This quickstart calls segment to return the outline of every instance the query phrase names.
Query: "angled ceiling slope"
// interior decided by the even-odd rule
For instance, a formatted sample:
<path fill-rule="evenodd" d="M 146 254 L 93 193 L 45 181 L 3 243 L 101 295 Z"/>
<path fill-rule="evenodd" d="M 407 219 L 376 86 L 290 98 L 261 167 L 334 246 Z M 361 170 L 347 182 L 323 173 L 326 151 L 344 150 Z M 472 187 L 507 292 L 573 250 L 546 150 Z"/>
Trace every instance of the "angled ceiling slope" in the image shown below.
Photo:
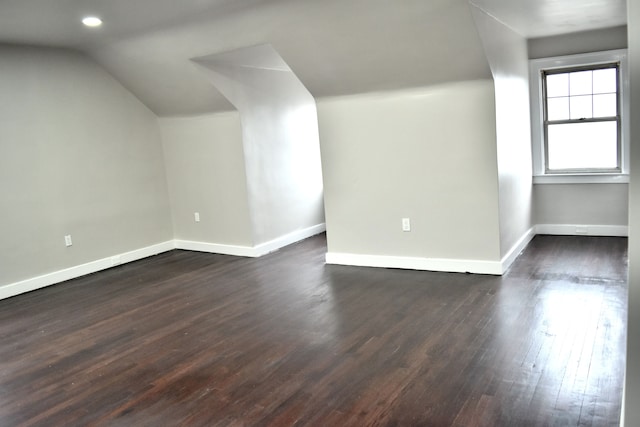
<path fill-rule="evenodd" d="M 526 38 L 535 38 L 600 29 L 626 25 L 627 20 L 626 9 L 626 0 L 470 0 L 470 2 Z"/>
<path fill-rule="evenodd" d="M 490 72 L 472 19 L 468 0 L 404 0 L 400 2 L 384 0 L 180 0 L 6 0 L 0 3 L 0 42 L 76 48 L 92 56 L 156 113 L 161 116 L 191 115 L 233 109 L 230 103 L 204 79 L 189 59 L 266 43 L 273 45 L 315 97 L 333 96 L 430 85 L 452 81 L 490 78 Z M 625 0 L 471 0 L 477 5 L 527 37 L 534 37 L 625 24 Z M 81 16 L 95 13 L 103 18 L 104 26 L 92 32 L 80 24 Z"/>
<path fill-rule="evenodd" d="M 116 0 L 107 2 L 95 0 L 10 0 L 0 3 L 0 39 L 5 41 L 75 47 L 86 52 L 100 63 L 160 116 L 191 115 L 233 108 L 202 76 L 189 59 L 266 43 L 273 45 L 315 97 L 332 96 L 428 85 L 451 81 L 491 78 L 466 0 L 403 0 L 401 5 L 385 0 L 183 0 L 178 7 L 174 0 Z M 85 12 L 104 16 L 104 26 L 95 33 L 82 29 L 68 30 Z M 37 21 L 32 23 L 28 14 L 39 9 Z M 23 29 L 9 23 L 21 22 Z M 70 20 L 61 10 L 73 15 Z"/>
<path fill-rule="evenodd" d="M 196 114 L 229 109 L 229 105 L 195 70 L 189 59 L 249 46 L 269 43 L 279 52 L 314 97 L 333 96 L 428 85 L 445 82 L 491 77 L 466 0 L 407 0 L 402 8 L 386 0 L 324 1 L 306 0 L 290 1 L 270 1 L 245 13 L 229 14 L 223 19 L 197 23 L 133 37 L 91 50 L 90 54 L 115 75 L 160 116 Z"/>

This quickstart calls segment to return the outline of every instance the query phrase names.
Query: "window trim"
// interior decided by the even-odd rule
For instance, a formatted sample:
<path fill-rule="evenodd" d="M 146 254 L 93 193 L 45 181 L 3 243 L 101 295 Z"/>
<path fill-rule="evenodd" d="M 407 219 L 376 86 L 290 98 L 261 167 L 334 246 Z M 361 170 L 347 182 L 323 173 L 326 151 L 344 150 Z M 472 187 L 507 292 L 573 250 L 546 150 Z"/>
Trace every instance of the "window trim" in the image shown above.
<path fill-rule="evenodd" d="M 620 95 L 621 91 L 620 78 L 620 61 L 607 63 L 583 65 L 573 67 L 548 69 L 541 70 L 540 75 L 542 87 L 542 100 L 545 164 L 545 174 L 552 175 L 563 175 L 579 173 L 593 174 L 614 173 L 621 173 L 622 169 L 621 165 L 622 161 L 621 114 Z M 616 115 L 605 117 L 557 120 L 549 120 L 548 116 L 549 100 L 547 93 L 547 76 L 552 75 L 571 73 L 585 71 L 594 71 L 601 69 L 615 69 L 616 75 Z M 589 168 L 565 169 L 553 170 L 549 168 L 549 126 L 557 124 L 570 124 L 604 122 L 615 122 L 616 124 L 616 149 L 617 153 L 616 163 L 616 167 L 607 169 Z"/>
<path fill-rule="evenodd" d="M 620 176 L 627 176 L 629 169 L 629 122 L 628 118 L 629 106 L 628 96 L 629 88 L 627 53 L 626 49 L 598 52 L 530 60 L 531 129 L 532 133 L 532 154 L 534 183 L 554 183 L 554 177 L 559 177 L 558 182 L 565 183 L 575 177 L 575 181 L 584 182 L 589 182 L 591 177 L 593 182 L 620 182 Z M 620 171 L 587 171 L 583 170 L 569 171 L 548 171 L 546 165 L 544 104 L 546 100 L 543 91 L 542 72 L 567 69 L 605 65 L 619 62 L 619 126 L 620 138 L 619 161 Z"/>

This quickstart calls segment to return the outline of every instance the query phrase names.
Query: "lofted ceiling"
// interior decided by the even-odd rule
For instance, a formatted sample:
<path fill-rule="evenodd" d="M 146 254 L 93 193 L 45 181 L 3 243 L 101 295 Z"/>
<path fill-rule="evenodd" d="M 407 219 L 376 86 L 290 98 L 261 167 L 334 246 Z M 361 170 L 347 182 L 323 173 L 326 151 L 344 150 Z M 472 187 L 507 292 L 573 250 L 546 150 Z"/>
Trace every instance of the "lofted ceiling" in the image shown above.
<path fill-rule="evenodd" d="M 227 100 L 212 86 L 191 59 L 244 47 L 267 43 L 273 46 L 315 97 L 332 96 L 427 85 L 445 82 L 489 77 L 490 73 L 473 21 L 467 0 L 94 0 L 3 0 L 0 4 L 0 42 L 73 48 L 83 51 L 100 63 L 159 116 L 187 115 L 233 109 Z M 474 4 L 526 37 L 537 37 L 626 24 L 626 4 L 624 0 L 471 0 Z M 97 29 L 84 28 L 79 20 L 90 13 L 100 16 L 105 24 Z"/>

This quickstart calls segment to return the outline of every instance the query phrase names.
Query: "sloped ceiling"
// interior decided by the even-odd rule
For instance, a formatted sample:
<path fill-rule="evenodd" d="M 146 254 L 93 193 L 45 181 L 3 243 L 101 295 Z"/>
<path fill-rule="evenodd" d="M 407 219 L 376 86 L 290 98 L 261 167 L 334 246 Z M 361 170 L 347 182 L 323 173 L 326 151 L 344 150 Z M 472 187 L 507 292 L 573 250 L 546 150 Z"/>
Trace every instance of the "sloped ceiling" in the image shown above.
<path fill-rule="evenodd" d="M 133 37 L 92 50 L 91 54 L 160 115 L 190 114 L 228 108 L 226 102 L 191 63 L 188 59 L 269 42 L 274 47 L 315 97 L 348 94 L 486 77 L 490 75 L 467 3 L 463 0 L 404 0 L 406 7 L 398 8 L 387 0 L 298 0 L 294 1 L 271 1 L 253 9 L 205 21 Z"/>
<path fill-rule="evenodd" d="M 626 0 L 470 0 L 470 2 L 496 18 L 526 38 L 536 38 L 626 25 Z"/>
<path fill-rule="evenodd" d="M 212 86 L 190 59 L 269 42 L 274 47 L 315 97 L 340 95 L 436 84 L 444 82 L 491 77 L 473 21 L 467 0 L 111 0 L 3 0 L 0 4 L 0 42 L 69 47 L 84 51 L 100 63 L 156 113 L 161 116 L 189 115 L 232 109 L 231 105 Z M 620 25 L 619 6 L 621 0 L 476 0 L 477 5 L 503 21 L 514 22 L 513 28 L 525 35 L 537 35 L 541 31 L 528 33 L 517 17 L 532 16 L 530 9 L 538 5 L 569 4 L 572 14 L 585 17 L 581 22 L 588 27 Z M 617 15 L 610 19 L 590 20 L 584 6 L 598 3 Z M 96 30 L 84 29 L 79 20 L 88 13 L 103 17 L 104 25 Z M 545 14 L 538 9 L 537 19 L 544 19 Z"/>

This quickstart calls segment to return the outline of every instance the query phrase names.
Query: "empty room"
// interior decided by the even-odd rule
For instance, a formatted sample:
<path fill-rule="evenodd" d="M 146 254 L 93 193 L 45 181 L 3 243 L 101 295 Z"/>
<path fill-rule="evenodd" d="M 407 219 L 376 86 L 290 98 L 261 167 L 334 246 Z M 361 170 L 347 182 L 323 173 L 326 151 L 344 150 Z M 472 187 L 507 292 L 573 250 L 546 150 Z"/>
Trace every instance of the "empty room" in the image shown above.
<path fill-rule="evenodd" d="M 622 0 L 182 0 L 10 0 L 0 3 L 0 253 L 0 426 L 640 426 L 640 237 L 640 150 L 636 150 L 640 121 L 640 5 Z"/>

